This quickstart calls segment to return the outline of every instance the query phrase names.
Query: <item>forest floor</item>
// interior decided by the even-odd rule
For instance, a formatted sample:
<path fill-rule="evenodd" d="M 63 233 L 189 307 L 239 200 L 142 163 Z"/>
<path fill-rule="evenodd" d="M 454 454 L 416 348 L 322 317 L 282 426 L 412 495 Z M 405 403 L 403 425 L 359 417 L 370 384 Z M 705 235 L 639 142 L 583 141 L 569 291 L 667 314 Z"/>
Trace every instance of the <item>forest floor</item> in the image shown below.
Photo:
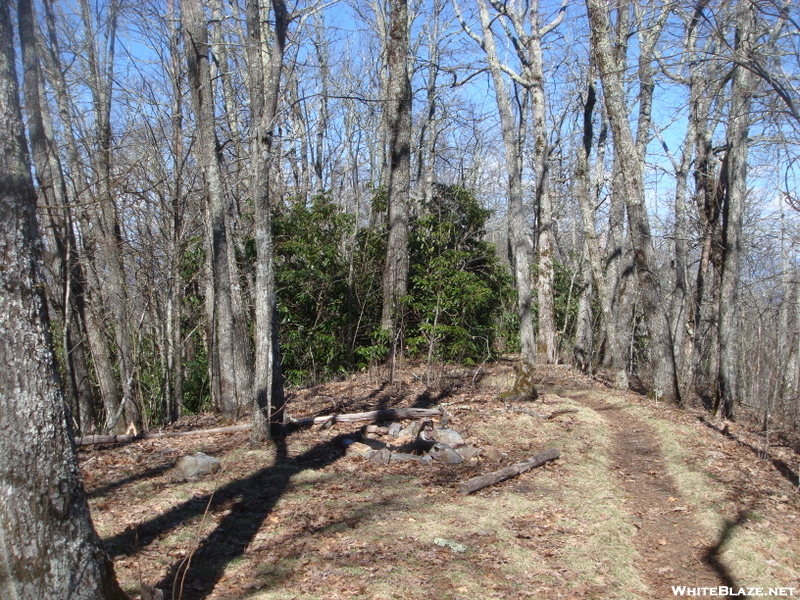
<path fill-rule="evenodd" d="M 513 383 L 512 362 L 502 362 L 480 369 L 440 367 L 431 375 L 437 384 L 428 388 L 424 365 L 406 365 L 392 386 L 376 371 L 338 382 L 290 392 L 289 410 L 294 418 L 400 407 L 443 407 L 453 417 L 449 425 L 485 454 L 462 464 L 378 463 L 345 455 L 342 440 L 358 438 L 362 422 L 301 430 L 270 447 L 251 449 L 246 432 L 139 441 L 125 445 L 83 447 L 79 457 L 95 524 L 112 557 L 122 586 L 137 599 L 141 582 L 164 590 L 164 598 L 289 600 L 388 599 L 480 600 L 489 598 L 654 599 L 683 597 L 693 589 L 698 594 L 736 597 L 800 596 L 800 499 L 797 476 L 800 465 L 800 446 L 773 434 L 769 440 L 737 421 L 723 433 L 702 410 L 680 410 L 629 392 L 615 391 L 564 366 L 538 368 L 539 400 L 509 405 L 496 397 Z M 560 459 L 465 497 L 457 487 L 469 478 L 527 458 L 552 447 L 560 449 Z M 179 457 L 197 450 L 218 457 L 224 465 L 219 474 L 184 482 L 172 468 Z M 186 417 L 177 428 L 200 429 L 223 425 L 215 416 Z M 575 409 L 548 419 L 514 410 L 544 413 Z M 487 460 L 490 448 L 503 454 L 500 465 Z"/>

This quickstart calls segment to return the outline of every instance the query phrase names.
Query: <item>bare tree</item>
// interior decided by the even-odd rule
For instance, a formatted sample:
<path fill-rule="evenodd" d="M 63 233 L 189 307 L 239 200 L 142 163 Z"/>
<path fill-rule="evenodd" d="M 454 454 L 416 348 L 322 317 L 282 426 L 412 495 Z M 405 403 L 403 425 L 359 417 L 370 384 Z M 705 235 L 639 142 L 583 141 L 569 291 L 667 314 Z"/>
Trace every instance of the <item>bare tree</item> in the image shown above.
<path fill-rule="evenodd" d="M 209 357 L 212 381 L 217 382 L 219 396 L 215 398 L 221 412 L 232 415 L 237 414 L 240 408 L 249 405 L 250 398 L 243 381 L 237 381 L 235 327 L 229 254 L 233 249 L 230 245 L 226 203 L 215 125 L 215 106 L 211 75 L 211 61 L 207 22 L 200 0 L 182 0 L 181 15 L 189 80 L 198 137 L 197 142 L 199 160 L 203 168 L 207 198 L 207 219 L 206 226 L 209 282 L 206 297 L 209 333 L 213 349 Z"/>
<path fill-rule="evenodd" d="M 381 327 L 391 335 L 390 359 L 394 365 L 402 328 L 403 299 L 407 292 L 409 263 L 408 248 L 410 202 L 411 152 L 411 122 L 412 94 L 409 67 L 409 31 L 410 27 L 407 0 L 389 0 L 389 29 L 386 59 L 388 77 L 385 98 L 385 117 L 388 132 L 387 161 L 388 234 L 385 267 L 383 277 L 383 305 Z"/>
<path fill-rule="evenodd" d="M 272 195 L 270 177 L 271 166 L 275 163 L 273 139 L 277 116 L 287 30 L 291 19 L 283 0 L 272 0 L 274 23 L 268 54 L 264 50 L 268 39 L 263 30 L 259 1 L 248 0 L 246 7 L 248 41 L 247 46 L 252 124 L 251 143 L 251 189 L 255 210 L 254 234 L 257 254 L 255 292 L 255 325 L 256 367 L 253 411 L 254 419 L 251 441 L 260 442 L 270 436 L 269 428 L 282 422 L 284 400 L 277 329 L 275 278 L 271 226 Z"/>
<path fill-rule="evenodd" d="M 70 439 L 66 411 L 55 367 L 45 301 L 42 293 L 39 258 L 40 242 L 36 220 L 36 197 L 30 172 L 18 96 L 9 1 L 0 4 L 0 173 L 0 206 L 3 216 L 0 228 L 0 242 L 4 249 L 4 268 L 0 277 L 0 289 L 4 302 L 0 352 L 4 367 L 0 376 L 0 396 L 4 408 L 0 413 L 0 450 L 4 458 L 0 467 L 0 534 L 3 540 L 3 559 L 0 563 L 0 591 L 4 597 L 32 600 L 62 598 L 121 600 L 127 597 L 116 582 L 112 566 L 93 527 L 80 478 L 74 448 Z M 31 7 L 22 0 L 19 10 L 24 20 L 31 16 Z M 20 34 L 29 35 L 32 29 L 24 26 Z M 26 49 L 32 48 L 32 40 L 26 40 Z"/>
<path fill-rule="evenodd" d="M 478 0 L 479 15 L 482 36 L 475 32 L 468 25 L 455 1 L 454 7 L 464 30 L 483 48 L 495 90 L 495 100 L 500 120 L 508 182 L 508 209 L 507 214 L 509 243 L 518 298 L 517 305 L 520 321 L 521 360 L 533 364 L 536 356 L 535 334 L 533 324 L 532 288 L 530 278 L 530 264 L 532 248 L 524 200 L 522 174 L 524 137 L 526 130 L 526 107 L 520 107 L 520 114 L 516 117 L 504 76 L 506 71 L 498 53 L 487 0 Z"/>
<path fill-rule="evenodd" d="M 644 183 L 642 169 L 641 153 L 631 131 L 625 99 L 625 87 L 613 44 L 611 15 L 612 9 L 609 4 L 598 0 L 586 0 L 591 32 L 591 42 L 601 79 L 608 116 L 612 131 L 615 156 L 621 185 L 617 189 L 623 193 L 628 217 L 629 233 L 639 280 L 642 309 L 650 336 L 649 360 L 653 375 L 653 393 L 659 398 L 678 403 L 680 399 L 669 321 L 661 301 L 662 292 L 648 218 L 644 201 Z M 623 5 L 616 10 L 623 13 L 627 7 Z M 646 135 L 640 131 L 639 136 Z"/>

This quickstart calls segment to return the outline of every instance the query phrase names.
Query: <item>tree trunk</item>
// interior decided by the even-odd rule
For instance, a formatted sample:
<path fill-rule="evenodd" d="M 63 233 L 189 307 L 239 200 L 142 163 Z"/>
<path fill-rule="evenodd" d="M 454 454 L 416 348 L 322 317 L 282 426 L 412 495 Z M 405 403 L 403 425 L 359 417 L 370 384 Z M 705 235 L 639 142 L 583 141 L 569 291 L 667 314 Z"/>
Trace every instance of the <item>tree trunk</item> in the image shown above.
<path fill-rule="evenodd" d="M 740 269 L 742 221 L 747 190 L 748 134 L 751 119 L 750 107 L 755 85 L 755 74 L 741 65 L 746 64 L 755 42 L 755 7 L 749 2 L 742 2 L 738 11 L 735 53 L 738 61 L 733 74 L 727 133 L 727 191 L 723 208 L 722 257 L 722 271 L 720 287 L 719 326 L 719 385 L 715 405 L 716 413 L 725 418 L 733 419 L 735 415 L 734 405 L 739 393 L 738 369 L 739 347 L 738 322 L 738 290 Z"/>
<path fill-rule="evenodd" d="M 259 443 L 269 438 L 283 421 L 284 396 L 277 331 L 276 293 L 271 225 L 271 189 L 270 168 L 273 162 L 273 140 L 289 16 L 283 0 L 272 0 L 275 25 L 272 34 L 272 46 L 268 65 L 264 65 L 263 48 L 265 40 L 262 34 L 259 2 L 248 0 L 246 6 L 247 28 L 247 53 L 249 72 L 251 117 L 254 124 L 251 142 L 251 184 L 255 213 L 254 233 L 257 257 L 255 291 L 255 343 L 256 349 L 253 409 L 253 427 L 250 438 L 252 443 Z"/>
<path fill-rule="evenodd" d="M 407 0 L 389 0 L 389 35 L 386 60 L 389 74 L 387 83 L 385 105 L 388 134 L 388 235 L 383 284 L 383 302 L 381 327 L 391 335 L 390 359 L 394 365 L 402 332 L 403 313 L 403 299 L 407 292 L 409 262 L 408 247 L 409 227 L 410 160 L 412 92 L 409 71 L 409 29 Z"/>
<path fill-rule="evenodd" d="M 547 363 L 556 363 L 558 351 L 554 301 L 554 261 L 555 237 L 552 201 L 549 189 L 549 165 L 551 149 L 547 136 L 546 117 L 547 108 L 544 81 L 544 69 L 541 39 L 542 32 L 538 26 L 538 2 L 533 2 L 531 10 L 531 33 L 528 43 L 528 68 L 526 72 L 530 78 L 531 106 L 533 125 L 533 159 L 535 178 L 535 203 L 538 215 L 537 224 L 538 267 L 537 288 L 538 312 L 538 353 L 544 356 Z"/>
<path fill-rule="evenodd" d="M 205 179 L 207 200 L 206 221 L 206 233 L 210 242 L 210 251 L 207 257 L 213 290 L 213 317 L 210 324 L 213 328 L 209 332 L 218 363 L 219 392 L 218 405 L 222 413 L 229 415 L 236 415 L 245 402 L 238 385 L 234 338 L 236 327 L 232 295 L 232 285 L 228 254 L 232 251 L 226 225 L 227 214 L 215 126 L 214 96 L 212 86 L 207 24 L 200 0 L 183 0 L 181 13 L 189 80 L 198 136 L 198 155 Z"/>
<path fill-rule="evenodd" d="M 625 367 L 624 341 L 617 327 L 617 319 L 614 308 L 614 299 L 616 271 L 613 267 L 603 268 L 603 259 L 596 231 L 595 218 L 596 197 L 592 192 L 592 184 L 590 172 L 590 157 L 593 140 L 592 114 L 596 99 L 594 85 L 590 83 L 584 105 L 583 132 L 583 143 L 576 160 L 576 172 L 577 196 L 581 212 L 584 235 L 592 280 L 597 291 L 600 302 L 602 328 L 605 333 L 607 362 L 615 371 L 615 385 L 623 390 L 628 388 L 628 379 Z M 618 263 L 619 257 L 612 254 L 607 262 Z M 603 143 L 605 134 L 601 131 L 599 143 Z M 598 156 L 597 163 L 602 163 L 602 156 Z"/>
<path fill-rule="evenodd" d="M 596 58 L 604 91 L 608 114 L 613 134 L 615 157 L 619 162 L 628 217 L 629 230 L 639 279 L 642 308 L 650 337 L 649 362 L 653 375 L 653 394 L 659 398 L 676 403 L 680 402 L 669 321 L 661 303 L 662 294 L 644 198 L 642 167 L 630 127 L 625 102 L 625 91 L 609 34 L 611 29 L 608 4 L 600 0 L 587 0 L 587 8 L 590 20 L 592 49 Z"/>
<path fill-rule="evenodd" d="M 518 296 L 517 305 L 520 321 L 521 362 L 534 364 L 536 356 L 535 334 L 533 324 L 533 302 L 530 272 L 531 242 L 528 232 L 528 221 L 523 198 L 522 171 L 522 138 L 525 128 L 524 121 L 517 125 L 496 47 L 486 0 L 479 0 L 480 19 L 483 33 L 483 46 L 494 86 L 496 103 L 500 120 L 508 180 L 508 209 L 507 213 L 509 241 L 514 277 Z"/>
<path fill-rule="evenodd" d="M 2 178 L 0 185 L 0 240 L 4 255 L 4 267 L 0 273 L 0 293 L 4 302 L 3 328 L 0 337 L 0 396 L 4 405 L 0 415 L 0 532 L 3 543 L 4 560 L 0 561 L 0 594 L 4 597 L 26 600 L 61 598 L 112 600 L 127 598 L 115 581 L 113 569 L 92 526 L 87 500 L 81 484 L 75 453 L 70 438 L 65 406 L 53 358 L 47 313 L 38 272 L 40 243 L 36 221 L 36 198 L 30 173 L 18 97 L 9 2 L 0 4 L 0 145 L 0 171 Z M 24 20 L 31 15 L 31 5 L 22 0 L 18 9 Z M 27 36 L 30 30 L 24 29 L 20 33 Z"/>
<path fill-rule="evenodd" d="M 86 49 L 87 64 L 90 75 L 88 79 L 92 100 L 94 119 L 92 166 L 97 174 L 95 184 L 95 200 L 99 200 L 99 210 L 91 211 L 100 263 L 97 267 L 103 270 L 102 287 L 98 286 L 107 296 L 107 305 L 112 316 L 121 392 L 126 422 L 142 428 L 141 412 L 134 390 L 134 370 L 129 325 L 129 308 L 124 260 L 122 250 L 124 244 L 121 225 L 112 193 L 111 104 L 116 33 L 119 5 L 115 0 L 109 4 L 106 29 L 103 36 L 107 51 L 103 62 L 98 58 L 95 46 L 98 37 L 92 25 L 92 17 L 88 0 L 81 0 L 80 4 L 85 34 L 87 40 Z"/>

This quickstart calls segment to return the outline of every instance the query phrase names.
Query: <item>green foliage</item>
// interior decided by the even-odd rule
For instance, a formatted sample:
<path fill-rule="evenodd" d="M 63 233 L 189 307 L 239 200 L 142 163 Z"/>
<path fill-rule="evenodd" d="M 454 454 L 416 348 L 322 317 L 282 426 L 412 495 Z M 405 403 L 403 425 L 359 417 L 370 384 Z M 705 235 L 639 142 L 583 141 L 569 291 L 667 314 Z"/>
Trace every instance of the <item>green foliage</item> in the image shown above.
<path fill-rule="evenodd" d="M 192 343 L 188 344 L 184 366 L 185 377 L 183 383 L 183 414 L 197 414 L 211 408 L 211 397 L 210 384 L 208 378 L 208 360 L 206 346 L 199 340 L 200 334 L 196 332 L 189 338 Z"/>
<path fill-rule="evenodd" d="M 321 194 L 314 197 L 309 206 L 301 199 L 295 199 L 275 213 L 273 217 L 280 336 L 285 376 L 294 384 L 328 378 L 341 374 L 354 366 L 354 348 L 363 336 L 362 319 L 373 317 L 376 294 L 372 282 L 375 258 L 381 246 L 366 231 L 356 236 L 352 272 L 348 254 L 348 241 L 353 239 L 354 217 L 343 213 L 328 195 Z"/>
<path fill-rule="evenodd" d="M 472 192 L 461 187 L 439 185 L 431 199 L 423 208 L 423 215 L 416 219 L 410 239 L 410 281 L 406 345 L 412 355 L 427 355 L 441 360 L 467 362 L 483 360 L 494 355 L 498 328 L 503 307 L 512 294 L 509 276 L 496 258 L 494 247 L 483 240 L 485 223 L 491 212 L 480 206 Z"/>

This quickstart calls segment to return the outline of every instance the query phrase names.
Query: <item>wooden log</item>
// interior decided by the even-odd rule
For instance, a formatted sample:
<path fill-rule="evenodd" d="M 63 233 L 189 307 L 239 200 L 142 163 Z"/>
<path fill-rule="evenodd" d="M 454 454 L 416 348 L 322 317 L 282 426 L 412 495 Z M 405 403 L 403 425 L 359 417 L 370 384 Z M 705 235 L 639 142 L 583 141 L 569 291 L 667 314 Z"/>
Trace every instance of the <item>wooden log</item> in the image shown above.
<path fill-rule="evenodd" d="M 520 474 L 542 465 L 549 461 L 557 459 L 560 455 L 560 451 L 554 447 L 531 458 L 500 470 L 475 477 L 462 484 L 459 489 L 462 494 L 467 495 L 484 488 L 519 475 Z"/>
<path fill-rule="evenodd" d="M 76 437 L 75 442 L 76 446 L 99 444 L 126 443 L 144 439 L 154 439 L 170 437 L 182 437 L 207 434 L 229 433 L 248 430 L 253 426 L 249 424 L 239 425 L 209 429 L 175 432 L 142 433 L 135 435 L 95 435 Z"/>
<path fill-rule="evenodd" d="M 419 419 L 440 416 L 444 413 L 439 409 L 407 408 L 409 409 L 390 409 L 359 413 L 333 415 L 311 418 L 290 420 L 286 425 L 302 427 L 315 425 L 371 421 L 387 421 L 409 419 Z M 248 430 L 253 426 L 249 424 L 216 428 L 177 432 L 146 433 L 134 435 L 93 435 L 74 438 L 76 446 L 100 444 L 127 443 L 143 439 L 155 439 L 169 437 L 178 437 L 224 433 L 229 433 Z"/>
<path fill-rule="evenodd" d="M 327 423 L 346 423 L 368 421 L 393 421 L 407 419 L 415 419 L 428 418 L 442 416 L 443 412 L 439 409 L 407 408 L 409 409 L 389 409 L 358 413 L 332 415 L 310 418 L 292 420 L 287 424 L 301 427 L 316 425 Z"/>

